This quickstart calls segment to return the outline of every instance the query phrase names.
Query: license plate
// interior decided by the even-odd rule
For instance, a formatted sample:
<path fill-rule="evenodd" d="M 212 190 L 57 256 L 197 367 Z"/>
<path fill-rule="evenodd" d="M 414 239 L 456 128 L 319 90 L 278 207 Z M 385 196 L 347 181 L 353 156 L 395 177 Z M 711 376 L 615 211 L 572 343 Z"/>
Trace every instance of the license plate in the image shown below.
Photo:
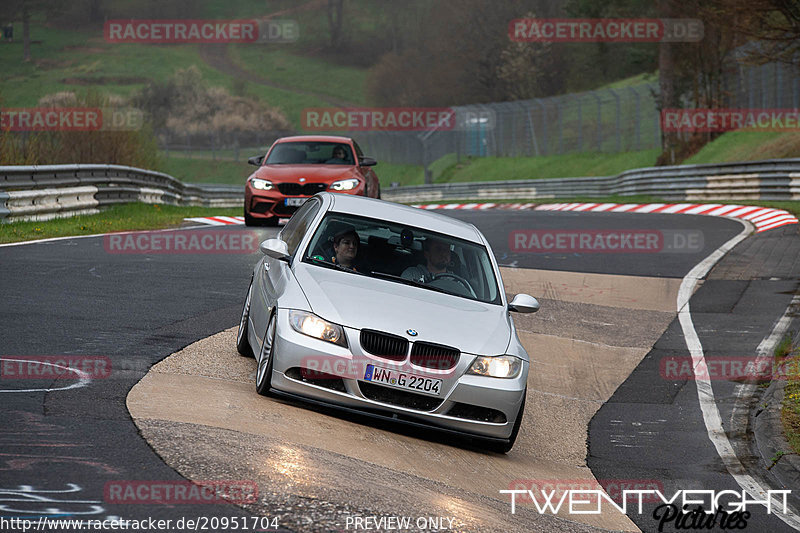
<path fill-rule="evenodd" d="M 367 365 L 364 380 L 406 390 L 412 391 L 417 393 L 435 396 L 441 395 L 442 380 L 438 379 L 426 378 L 393 370 L 386 369 L 372 365 Z"/>
<path fill-rule="evenodd" d="M 285 205 L 288 206 L 296 206 L 298 207 L 302 205 L 307 199 L 308 198 L 286 198 L 285 201 Z"/>

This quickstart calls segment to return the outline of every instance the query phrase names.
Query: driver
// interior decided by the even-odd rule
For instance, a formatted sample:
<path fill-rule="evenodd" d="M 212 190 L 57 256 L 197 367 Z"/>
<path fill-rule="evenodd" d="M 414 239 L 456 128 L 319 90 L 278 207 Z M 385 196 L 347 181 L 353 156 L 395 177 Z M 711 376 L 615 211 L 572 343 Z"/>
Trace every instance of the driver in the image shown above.
<path fill-rule="evenodd" d="M 337 145 L 332 152 L 332 158 L 327 160 L 325 164 L 342 164 L 347 162 L 347 158 L 345 150 L 343 146 Z"/>
<path fill-rule="evenodd" d="M 451 254 L 449 244 L 440 239 L 429 237 L 424 241 L 422 246 L 426 264 L 409 267 L 400 275 L 404 278 L 425 283 L 429 282 L 433 279 L 434 275 L 449 272 L 448 267 L 451 260 Z"/>

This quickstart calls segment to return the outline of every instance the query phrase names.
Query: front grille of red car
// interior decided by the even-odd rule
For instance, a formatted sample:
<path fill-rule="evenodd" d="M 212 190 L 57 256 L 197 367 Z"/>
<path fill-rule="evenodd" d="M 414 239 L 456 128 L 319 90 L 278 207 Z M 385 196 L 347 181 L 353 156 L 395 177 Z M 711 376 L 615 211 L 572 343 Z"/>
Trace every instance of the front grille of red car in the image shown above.
<path fill-rule="evenodd" d="M 278 191 L 285 195 L 300 195 L 311 196 L 327 189 L 327 184 L 323 183 L 307 183 L 303 184 L 297 183 L 277 183 Z"/>
<path fill-rule="evenodd" d="M 426 368 L 442 370 L 447 370 L 455 367 L 458 362 L 460 355 L 460 351 L 454 348 L 425 342 L 415 342 L 412 347 L 411 354 L 411 362 L 416 365 Z"/>

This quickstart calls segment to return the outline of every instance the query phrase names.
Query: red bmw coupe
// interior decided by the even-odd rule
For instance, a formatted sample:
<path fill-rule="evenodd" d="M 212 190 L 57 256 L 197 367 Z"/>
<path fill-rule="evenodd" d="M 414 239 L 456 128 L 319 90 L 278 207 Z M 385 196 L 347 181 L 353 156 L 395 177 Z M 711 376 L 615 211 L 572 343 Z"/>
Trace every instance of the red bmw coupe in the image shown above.
<path fill-rule="evenodd" d="M 335 136 L 294 136 L 277 139 L 264 156 L 251 157 L 248 162 L 259 167 L 247 180 L 245 192 L 244 215 L 246 225 L 266 224 L 277 225 L 279 218 L 288 218 L 310 197 L 319 192 L 326 191 L 380 198 L 380 187 L 378 179 L 371 167 L 377 164 L 375 160 L 365 156 L 356 142 L 351 138 Z"/>

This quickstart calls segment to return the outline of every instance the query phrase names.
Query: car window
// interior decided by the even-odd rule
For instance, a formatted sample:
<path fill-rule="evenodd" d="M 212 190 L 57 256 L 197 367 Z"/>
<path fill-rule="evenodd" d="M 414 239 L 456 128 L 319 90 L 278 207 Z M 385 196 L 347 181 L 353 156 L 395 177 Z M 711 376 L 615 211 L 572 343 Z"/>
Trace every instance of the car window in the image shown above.
<path fill-rule="evenodd" d="M 330 142 L 284 142 L 276 144 L 270 152 L 265 164 L 332 164 L 351 165 L 355 164 L 353 152 L 348 143 Z"/>
<path fill-rule="evenodd" d="M 289 251 L 289 255 L 294 256 L 297 249 L 310 224 L 319 210 L 321 204 L 317 199 L 311 198 L 302 205 L 293 215 L 280 233 L 279 237 L 286 242 Z"/>
<path fill-rule="evenodd" d="M 302 256 L 304 262 L 323 268 L 338 268 L 343 265 L 349 268 L 344 275 L 365 275 L 396 283 L 416 286 L 488 303 L 501 304 L 501 298 L 492 263 L 488 251 L 484 245 L 467 241 L 423 228 L 348 214 L 329 212 L 318 226 Z M 348 264 L 336 257 L 334 242 L 335 236 L 355 231 L 358 241 L 355 261 Z"/>

